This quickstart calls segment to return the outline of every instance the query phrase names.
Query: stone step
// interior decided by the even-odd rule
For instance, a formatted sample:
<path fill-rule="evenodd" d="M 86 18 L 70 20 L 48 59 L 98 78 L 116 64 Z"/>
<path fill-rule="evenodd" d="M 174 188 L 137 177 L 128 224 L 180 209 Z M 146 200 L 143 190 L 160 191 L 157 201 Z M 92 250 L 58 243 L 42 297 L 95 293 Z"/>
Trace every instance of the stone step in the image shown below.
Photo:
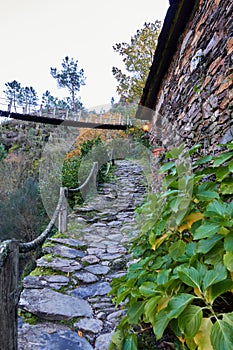
<path fill-rule="evenodd" d="M 73 226 L 65 237 L 51 237 L 44 249 L 44 256 L 37 260 L 37 267 L 36 274 L 25 277 L 23 281 L 23 290 L 20 297 L 19 307 L 23 315 L 28 313 L 34 315 L 38 318 L 37 324 L 31 326 L 19 317 L 19 350 L 107 350 L 114 330 L 120 318 L 125 314 L 126 310 L 117 310 L 109 295 L 112 279 L 124 275 L 131 256 L 127 251 L 129 241 L 138 231 L 134 218 L 134 210 L 136 205 L 142 201 L 145 193 L 144 180 L 139 166 L 129 161 L 117 161 L 117 166 L 114 176 L 114 181 L 102 185 L 100 193 L 88 203 L 81 208 L 77 206 L 69 218 Z M 60 325 L 61 321 L 67 325 Z"/>

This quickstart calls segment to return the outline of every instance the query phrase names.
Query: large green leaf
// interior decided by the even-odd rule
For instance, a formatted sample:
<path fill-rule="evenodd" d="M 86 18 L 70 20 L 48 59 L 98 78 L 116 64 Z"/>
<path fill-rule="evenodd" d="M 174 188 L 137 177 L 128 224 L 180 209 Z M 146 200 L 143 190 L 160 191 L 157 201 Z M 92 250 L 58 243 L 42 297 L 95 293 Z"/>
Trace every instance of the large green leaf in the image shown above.
<path fill-rule="evenodd" d="M 225 217 L 229 215 L 230 215 L 230 211 L 231 211 L 227 203 L 225 203 L 219 200 L 214 200 L 214 201 L 210 203 L 207 207 L 206 213 L 211 213 L 212 215 L 214 214 L 218 216 Z"/>
<path fill-rule="evenodd" d="M 162 337 L 165 330 L 168 325 L 168 324 L 170 320 L 168 317 L 167 313 L 164 309 L 158 313 L 157 314 L 153 323 L 152 322 L 153 326 L 154 335 L 155 334 L 157 339 L 159 339 Z"/>
<path fill-rule="evenodd" d="M 144 308 L 144 312 L 146 319 L 148 319 L 152 324 L 154 320 L 155 319 L 157 307 L 158 303 L 161 298 L 161 295 L 150 298 L 148 301 L 147 301 Z"/>
<path fill-rule="evenodd" d="M 201 201 L 209 201 L 213 199 L 218 199 L 219 197 L 219 195 L 217 191 L 212 191 L 208 190 L 210 191 L 205 191 L 201 192 L 196 195 L 197 199 Z"/>
<path fill-rule="evenodd" d="M 210 265 L 217 266 L 215 265 L 222 264 L 224 252 L 223 243 L 224 242 L 220 241 L 212 248 L 212 250 L 205 255 L 205 264 Z"/>
<path fill-rule="evenodd" d="M 155 295 L 156 293 L 156 289 L 157 285 L 155 283 L 151 282 L 144 282 L 139 288 L 139 290 L 141 294 L 142 295 L 146 297 L 150 297 Z"/>
<path fill-rule="evenodd" d="M 233 272 L 233 253 L 231 252 L 226 252 L 226 254 L 224 254 L 223 258 L 224 264 L 230 272 Z"/>
<path fill-rule="evenodd" d="M 217 283 L 222 281 L 226 279 L 227 277 L 227 272 L 225 266 L 221 265 L 219 265 L 213 270 L 209 270 L 205 275 L 205 277 L 203 281 L 203 285 L 204 291 L 210 286 Z"/>
<path fill-rule="evenodd" d="M 206 155 L 208 156 L 204 156 L 198 159 L 194 164 L 194 166 L 198 165 L 205 164 L 213 159 L 214 158 L 210 155 Z"/>
<path fill-rule="evenodd" d="M 165 310 L 169 319 L 176 318 L 180 315 L 191 301 L 196 298 L 196 297 L 190 294 L 184 293 L 182 293 L 182 294 L 174 296 L 169 302 L 167 307 Z"/>
<path fill-rule="evenodd" d="M 233 157 L 233 152 L 231 151 L 229 152 L 223 153 L 218 156 L 214 159 L 213 166 L 213 167 L 217 167 L 222 164 L 224 163 L 232 157 Z"/>
<path fill-rule="evenodd" d="M 227 322 L 223 320 L 218 319 L 214 324 L 211 331 L 211 335 L 210 337 L 214 350 L 233 350 L 233 336 L 232 325 Z"/>
<path fill-rule="evenodd" d="M 203 225 L 199 226 L 194 234 L 194 238 L 197 239 L 201 239 L 210 237 L 217 233 L 221 227 L 222 226 L 217 223 L 211 223 L 205 222 Z"/>
<path fill-rule="evenodd" d="M 185 253 L 186 245 L 184 241 L 182 240 L 178 240 L 178 241 L 172 244 L 169 249 L 169 253 L 171 257 L 175 260 L 181 256 Z"/>
<path fill-rule="evenodd" d="M 227 178 L 223 180 L 220 186 L 220 190 L 222 194 L 230 194 L 230 196 L 233 192 L 233 179 L 231 178 Z"/>
<path fill-rule="evenodd" d="M 206 254 L 207 253 L 215 246 L 215 244 L 223 238 L 221 235 L 217 234 L 209 238 L 198 241 L 198 245 L 197 252 L 200 253 Z"/>
<path fill-rule="evenodd" d="M 163 173 L 176 166 L 175 162 L 169 162 L 165 164 L 160 167 L 159 172 L 159 173 Z"/>
<path fill-rule="evenodd" d="M 227 313 L 223 314 L 223 320 L 229 324 L 233 327 L 233 312 L 229 313 Z"/>
<path fill-rule="evenodd" d="M 185 335 L 185 336 L 189 338 L 193 338 L 197 333 L 201 325 L 203 315 L 201 307 L 193 305 L 188 305 L 187 307 L 178 318 L 178 324 L 180 328 Z"/>
<path fill-rule="evenodd" d="M 198 345 L 198 350 L 213 350 L 213 347 L 211 346 L 210 337 L 211 330 L 213 325 L 212 324 L 211 320 L 208 318 L 203 318 L 202 321 L 200 329 L 194 338 L 195 343 Z"/>
<path fill-rule="evenodd" d="M 184 148 L 184 144 L 180 145 L 182 146 L 176 148 L 172 148 L 170 151 L 166 152 L 165 157 L 168 158 L 177 158 L 181 155 L 183 154 Z"/>
<path fill-rule="evenodd" d="M 137 302 L 130 307 L 128 311 L 129 321 L 132 324 L 137 324 L 139 319 L 142 314 L 144 310 L 145 301 L 140 301 L 138 302 Z"/>
<path fill-rule="evenodd" d="M 125 339 L 123 347 L 123 350 L 138 350 L 137 343 L 137 338 L 135 334 L 129 334 Z"/>
<path fill-rule="evenodd" d="M 232 253 L 233 253 L 233 232 L 230 233 L 225 237 L 224 242 L 224 249 L 229 252 Z"/>
<path fill-rule="evenodd" d="M 224 293 L 232 290 L 233 288 L 233 281 L 229 279 L 225 279 L 227 280 L 224 280 L 215 284 L 208 288 L 208 292 L 207 295 L 208 301 L 212 304 L 215 299 L 219 296 Z"/>
<path fill-rule="evenodd" d="M 168 282 L 169 281 L 169 277 L 171 270 L 172 269 L 164 270 L 166 269 L 159 271 L 157 277 L 157 283 L 158 285 L 162 285 Z M 170 280 L 171 282 L 171 279 Z"/>
<path fill-rule="evenodd" d="M 233 172 L 233 160 L 228 163 L 228 167 L 230 172 Z"/>
<path fill-rule="evenodd" d="M 191 287 L 201 289 L 202 276 L 201 275 L 199 271 L 192 267 L 188 268 L 184 267 L 179 267 L 181 268 L 177 268 L 178 275 L 181 280 L 186 284 Z"/>
<path fill-rule="evenodd" d="M 222 166 L 217 169 L 216 170 L 216 176 L 218 181 L 221 181 L 228 176 L 231 172 L 231 169 L 230 171 L 229 166 Z"/>

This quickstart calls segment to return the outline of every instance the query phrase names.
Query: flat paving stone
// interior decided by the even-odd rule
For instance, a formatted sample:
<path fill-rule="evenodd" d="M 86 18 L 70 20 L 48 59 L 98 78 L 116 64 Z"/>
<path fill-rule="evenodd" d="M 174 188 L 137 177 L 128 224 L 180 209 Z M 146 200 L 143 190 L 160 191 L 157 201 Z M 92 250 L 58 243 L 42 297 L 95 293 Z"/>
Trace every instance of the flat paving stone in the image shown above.
<path fill-rule="evenodd" d="M 24 289 L 20 297 L 19 303 L 19 307 L 41 318 L 48 320 L 67 320 L 71 319 L 75 317 L 86 316 L 92 316 L 92 310 L 89 304 L 85 300 L 60 293 L 47 288 L 41 289 Z"/>
<path fill-rule="evenodd" d="M 67 327 L 57 324 L 47 323 L 32 325 L 25 323 L 18 330 L 19 337 L 18 344 L 18 350 L 93 350 L 93 347 L 89 343 L 84 337 L 79 337 L 77 333 L 72 331 Z"/>
<path fill-rule="evenodd" d="M 119 242 L 123 237 L 123 235 L 119 233 L 120 234 L 109 234 L 107 238 L 110 240 L 116 241 Z"/>
<path fill-rule="evenodd" d="M 61 258 L 53 258 L 52 261 L 49 261 L 45 259 L 43 257 L 37 260 L 37 266 L 40 267 L 47 267 L 57 270 L 65 272 L 73 272 L 81 269 L 82 267 L 82 265 L 78 262 L 74 260 L 70 260 Z"/>
<path fill-rule="evenodd" d="M 100 258 L 102 257 L 100 256 L 106 252 L 106 249 L 98 248 L 88 248 L 87 251 L 89 255 L 95 255 Z"/>
<path fill-rule="evenodd" d="M 64 244 L 75 247 L 81 247 L 85 246 L 85 243 L 79 240 L 72 239 L 66 238 L 51 238 L 53 237 L 49 238 L 50 241 L 58 243 Z"/>
<path fill-rule="evenodd" d="M 68 285 L 69 281 L 69 278 L 65 276 L 61 275 L 43 276 L 33 276 L 27 275 L 23 280 L 23 286 L 24 288 L 35 289 L 39 289 L 47 287 L 54 289 L 59 289 L 64 286 Z"/>
<path fill-rule="evenodd" d="M 99 282 L 86 286 L 80 286 L 77 288 L 69 292 L 69 294 L 76 297 L 76 296 L 80 298 L 84 298 L 98 296 L 107 295 L 111 289 L 110 283 L 106 282 Z"/>
<path fill-rule="evenodd" d="M 122 257 L 122 254 L 106 254 L 108 253 L 102 255 L 102 260 L 114 260 Z"/>
<path fill-rule="evenodd" d="M 78 272 L 73 275 L 73 276 L 77 278 L 79 280 L 85 283 L 91 283 L 96 282 L 100 279 L 97 276 L 91 273 L 87 272 Z"/>
<path fill-rule="evenodd" d="M 74 327 L 76 327 L 81 330 L 84 331 L 91 332 L 95 334 L 100 333 L 103 327 L 103 322 L 100 320 L 92 318 L 84 318 L 78 321 L 79 322 L 74 323 Z"/>
<path fill-rule="evenodd" d="M 121 246 L 115 246 L 111 247 L 107 247 L 107 253 L 113 254 L 122 253 L 120 254 L 125 254 L 127 251 L 125 247 Z"/>
<path fill-rule="evenodd" d="M 109 267 L 98 264 L 97 265 L 93 265 L 87 266 L 84 268 L 85 270 L 94 274 L 100 275 L 104 275 L 108 273 L 110 270 L 110 268 Z"/>
<path fill-rule="evenodd" d="M 89 264 L 95 264 L 99 262 L 100 260 L 97 256 L 93 255 L 87 255 L 80 260 L 83 262 L 85 262 Z"/>
<path fill-rule="evenodd" d="M 81 258 L 85 256 L 85 253 L 82 251 L 62 245 L 55 245 L 52 249 L 54 255 L 59 255 L 63 257 L 72 259 Z"/>
<path fill-rule="evenodd" d="M 99 336 L 96 340 L 95 345 L 95 350 L 108 350 L 109 344 L 110 344 L 113 333 L 105 333 L 107 334 L 103 334 Z"/>

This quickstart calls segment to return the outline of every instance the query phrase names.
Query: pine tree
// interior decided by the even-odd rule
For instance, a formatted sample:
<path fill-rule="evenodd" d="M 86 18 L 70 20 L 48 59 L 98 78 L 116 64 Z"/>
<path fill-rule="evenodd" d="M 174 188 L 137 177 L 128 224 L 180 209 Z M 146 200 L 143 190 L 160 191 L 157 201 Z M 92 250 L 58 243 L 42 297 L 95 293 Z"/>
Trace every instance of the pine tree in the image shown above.
<path fill-rule="evenodd" d="M 81 86 L 86 84 L 85 83 L 84 70 L 82 69 L 78 70 L 78 60 L 74 61 L 73 57 L 71 59 L 67 56 L 63 60 L 61 66 L 62 64 L 62 68 L 60 71 L 55 68 L 50 68 L 50 72 L 53 78 L 57 79 L 58 85 L 59 87 L 68 89 L 70 96 L 72 105 L 72 109 L 75 111 L 77 110 L 79 106 L 80 100 L 77 96 L 77 92 L 80 91 Z"/>

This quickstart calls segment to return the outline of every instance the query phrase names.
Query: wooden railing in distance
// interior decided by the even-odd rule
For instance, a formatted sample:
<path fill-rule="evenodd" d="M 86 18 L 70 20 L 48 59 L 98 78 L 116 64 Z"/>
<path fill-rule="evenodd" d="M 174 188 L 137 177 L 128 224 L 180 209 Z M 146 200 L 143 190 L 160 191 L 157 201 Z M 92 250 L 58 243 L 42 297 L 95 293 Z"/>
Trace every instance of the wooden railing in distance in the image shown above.
<path fill-rule="evenodd" d="M 98 171 L 98 162 L 94 162 L 91 170 L 86 180 L 82 185 L 75 189 L 68 189 L 65 187 L 61 187 L 58 203 L 53 215 L 46 229 L 33 241 L 25 243 L 21 243 L 15 240 L 8 240 L 0 243 L 0 344 L 1 342 L 0 349 L 5 350 L 18 350 L 18 329 L 17 325 L 18 319 L 18 304 L 19 292 L 18 288 L 19 276 L 19 253 L 24 253 L 35 250 L 37 248 L 42 245 L 50 233 L 55 224 L 55 223 L 58 218 L 58 228 L 59 232 L 67 232 L 67 220 L 68 214 L 67 207 L 68 191 L 78 191 L 82 189 L 92 181 L 96 182 L 96 178 Z M 113 154 L 111 151 L 111 161 L 114 165 Z"/>
<path fill-rule="evenodd" d="M 91 170 L 87 178 L 84 183 L 77 188 L 73 189 L 70 189 L 62 187 L 60 189 L 60 195 L 63 199 L 61 208 L 59 213 L 58 222 L 58 229 L 59 233 L 63 233 L 67 231 L 67 226 L 68 222 L 67 217 L 68 219 L 68 193 L 71 192 L 77 192 L 83 189 L 90 184 L 91 180 L 95 185 L 96 183 L 96 178 L 98 171 L 98 162 L 94 162 Z"/>

